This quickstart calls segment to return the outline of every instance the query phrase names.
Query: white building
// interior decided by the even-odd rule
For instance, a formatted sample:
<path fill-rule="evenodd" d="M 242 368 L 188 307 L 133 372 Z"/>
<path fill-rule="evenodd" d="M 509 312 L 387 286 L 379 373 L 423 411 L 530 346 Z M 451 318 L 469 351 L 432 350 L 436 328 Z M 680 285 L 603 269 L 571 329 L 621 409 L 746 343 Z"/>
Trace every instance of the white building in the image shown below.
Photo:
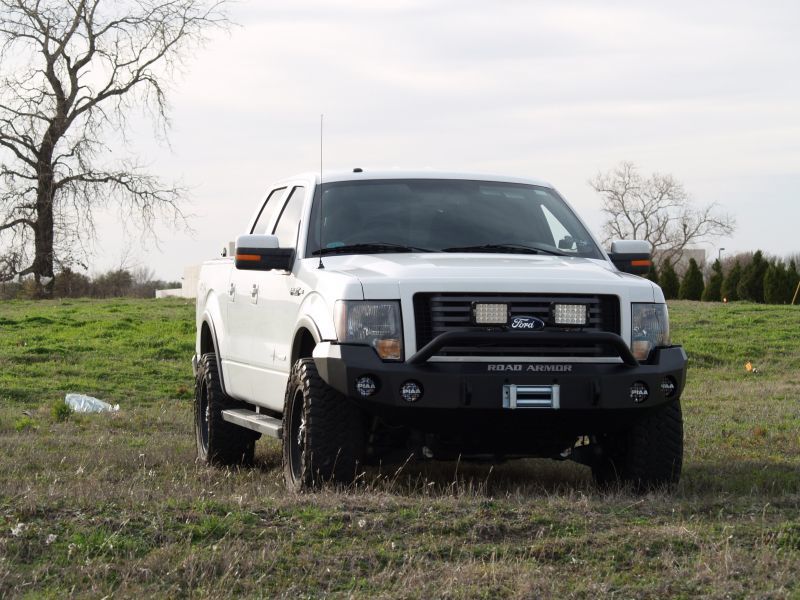
<path fill-rule="evenodd" d="M 158 290 L 154 293 L 156 298 L 176 297 L 189 298 L 195 298 L 197 295 L 197 288 L 200 269 L 201 265 L 191 265 L 184 268 L 184 273 L 182 279 L 182 287 L 173 289 Z"/>

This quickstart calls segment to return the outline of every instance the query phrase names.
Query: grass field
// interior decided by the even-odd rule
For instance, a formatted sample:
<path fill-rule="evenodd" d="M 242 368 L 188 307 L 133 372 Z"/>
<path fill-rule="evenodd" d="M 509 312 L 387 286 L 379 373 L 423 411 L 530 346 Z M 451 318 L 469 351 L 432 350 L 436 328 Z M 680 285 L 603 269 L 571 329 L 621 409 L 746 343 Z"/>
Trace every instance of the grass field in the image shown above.
<path fill-rule="evenodd" d="M 15 302 L 0 304 L 0 597 L 265 597 L 374 596 L 419 598 L 636 597 L 800 598 L 800 307 L 675 303 L 671 308 L 674 340 L 687 346 L 691 370 L 683 404 L 686 436 L 684 475 L 677 493 L 639 496 L 596 491 L 584 466 L 544 461 L 512 462 L 495 467 L 449 463 L 408 466 L 398 472 L 371 472 L 355 489 L 294 496 L 283 491 L 278 444 L 259 441 L 255 469 L 224 470 L 195 465 L 191 405 L 192 387 L 193 305 L 180 300 L 72 301 L 47 303 Z M 52 406 L 71 391 L 91 394 L 122 406 L 118 414 L 72 416 L 60 422 Z M 756 372 L 744 370 L 750 360 Z"/>

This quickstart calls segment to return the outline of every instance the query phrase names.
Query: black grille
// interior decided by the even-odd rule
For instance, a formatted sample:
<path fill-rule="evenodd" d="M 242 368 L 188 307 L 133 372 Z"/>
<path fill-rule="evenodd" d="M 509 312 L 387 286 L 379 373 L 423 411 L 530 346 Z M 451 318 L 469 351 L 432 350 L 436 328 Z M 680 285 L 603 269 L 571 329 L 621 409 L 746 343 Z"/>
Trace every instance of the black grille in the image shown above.
<path fill-rule="evenodd" d="M 589 324 L 579 330 L 593 332 L 600 331 L 620 334 L 619 299 L 614 296 L 604 295 L 494 294 L 442 293 L 419 293 L 414 296 L 414 303 L 417 349 L 421 348 L 435 337 L 448 331 L 487 327 L 472 325 L 472 306 L 473 302 L 508 303 L 511 316 L 531 316 L 541 318 L 550 330 L 559 328 L 551 322 L 551 308 L 553 303 L 583 303 L 589 306 Z M 551 345 L 535 347 L 529 345 L 446 347 L 439 351 L 438 356 L 517 356 L 594 357 L 617 356 L 614 352 L 602 346 Z"/>

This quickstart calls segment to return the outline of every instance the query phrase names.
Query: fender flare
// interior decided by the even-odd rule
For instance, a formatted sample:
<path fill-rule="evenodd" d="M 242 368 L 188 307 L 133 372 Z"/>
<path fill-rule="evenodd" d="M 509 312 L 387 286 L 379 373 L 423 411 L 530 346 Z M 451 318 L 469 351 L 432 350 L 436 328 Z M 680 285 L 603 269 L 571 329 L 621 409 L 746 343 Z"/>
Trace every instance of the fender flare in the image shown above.
<path fill-rule="evenodd" d="M 295 327 L 294 335 L 302 328 L 308 329 L 311 333 L 316 343 L 318 343 L 322 340 L 322 336 L 320 332 L 319 328 L 316 323 L 311 317 L 307 315 L 303 315 L 298 321 Z"/>
<path fill-rule="evenodd" d="M 302 330 L 306 330 L 310 332 L 315 344 L 319 344 L 322 340 L 322 336 L 316 323 L 311 317 L 305 314 L 297 321 L 292 334 L 292 343 L 291 354 L 293 358 L 296 350 L 296 344 L 298 333 Z"/>
<path fill-rule="evenodd" d="M 214 352 L 217 357 L 217 368 L 220 382 L 223 392 L 227 394 L 225 382 L 222 365 L 222 359 L 219 352 L 219 343 L 217 337 L 216 329 L 212 318 L 210 314 L 207 312 L 203 314 L 202 323 L 208 326 L 210 331 L 212 344 L 214 348 Z"/>

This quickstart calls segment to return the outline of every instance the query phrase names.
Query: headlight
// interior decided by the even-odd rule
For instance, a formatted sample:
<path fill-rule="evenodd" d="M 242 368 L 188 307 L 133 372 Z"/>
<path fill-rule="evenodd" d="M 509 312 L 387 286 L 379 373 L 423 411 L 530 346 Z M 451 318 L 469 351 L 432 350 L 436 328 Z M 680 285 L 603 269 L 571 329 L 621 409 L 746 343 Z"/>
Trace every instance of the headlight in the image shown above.
<path fill-rule="evenodd" d="M 653 348 L 660 346 L 666 346 L 670 344 L 668 311 L 666 304 L 640 303 L 632 303 L 631 350 L 636 359 L 642 361 L 646 360 Z"/>
<path fill-rule="evenodd" d="M 335 303 L 335 323 L 338 341 L 342 343 L 365 344 L 373 347 L 382 360 L 402 360 L 402 327 L 399 301 L 339 301 Z"/>

